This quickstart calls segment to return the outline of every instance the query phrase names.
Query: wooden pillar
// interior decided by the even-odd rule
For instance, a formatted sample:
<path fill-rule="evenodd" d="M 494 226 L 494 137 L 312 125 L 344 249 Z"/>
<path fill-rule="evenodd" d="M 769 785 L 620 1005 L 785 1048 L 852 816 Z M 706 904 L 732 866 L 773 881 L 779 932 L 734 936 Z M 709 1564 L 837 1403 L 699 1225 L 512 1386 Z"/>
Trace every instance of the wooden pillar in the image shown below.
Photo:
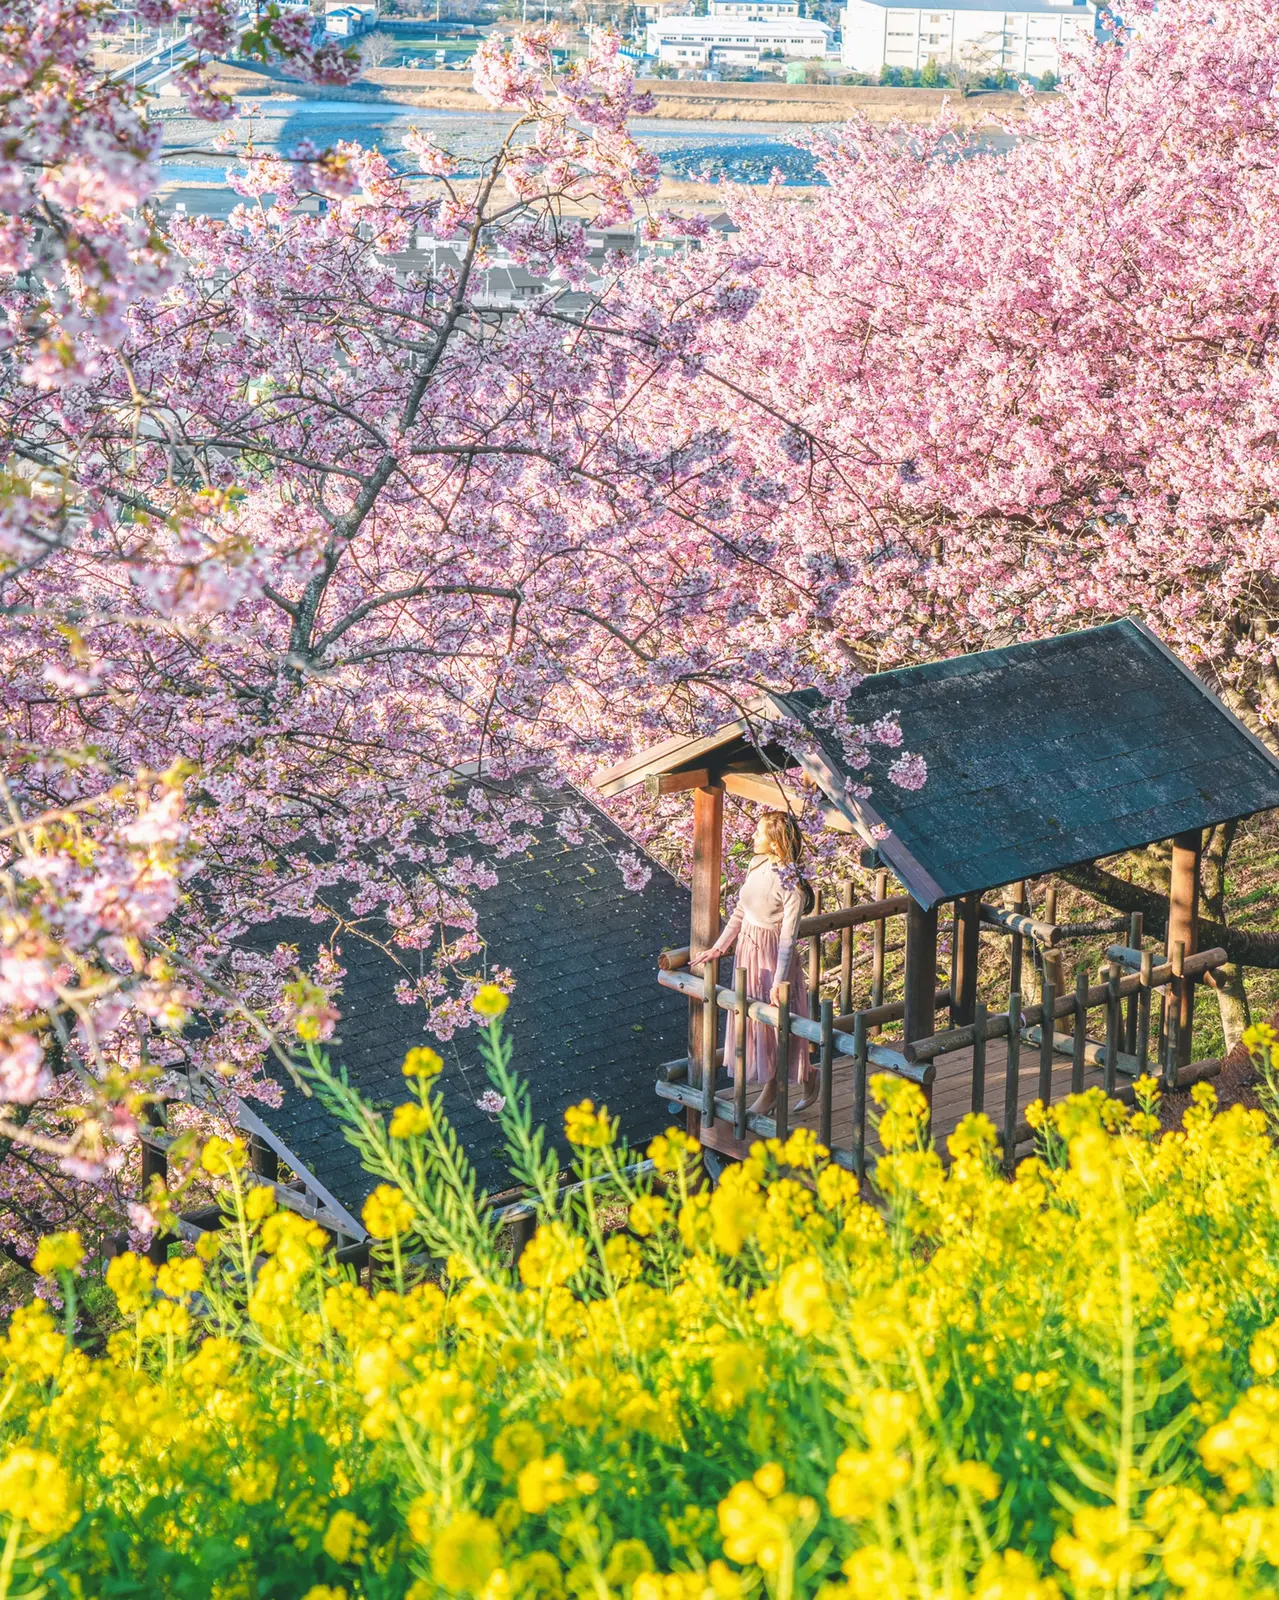
<path fill-rule="evenodd" d="M 980 930 L 980 892 L 956 899 L 952 943 L 951 1003 L 950 1018 L 952 1026 L 970 1025 L 974 1020 L 974 1008 L 976 1003 Z"/>
<path fill-rule="evenodd" d="M 724 790 L 716 785 L 694 789 L 690 946 L 695 951 L 712 945 L 720 932 Z M 717 1026 L 717 1011 L 707 1008 L 702 1000 L 690 1000 L 689 1037 L 690 1083 L 695 1081 L 703 1058 L 703 1028 L 708 1029 L 713 1041 Z M 695 1137 L 700 1133 L 700 1115 L 690 1108 L 687 1114 L 688 1132 Z"/>
<path fill-rule="evenodd" d="M 271 1181 L 277 1181 L 279 1174 L 279 1164 L 278 1157 L 274 1149 L 258 1135 L 252 1134 L 249 1141 L 251 1166 L 254 1173 Z"/>
<path fill-rule="evenodd" d="M 906 915 L 904 1040 L 908 1042 L 930 1036 L 936 1031 L 935 1018 L 938 913 L 936 908 L 926 911 L 911 898 Z M 931 1103 L 931 1087 L 924 1090 Z"/>
<path fill-rule="evenodd" d="M 166 1150 L 148 1142 L 144 1132 L 141 1144 L 141 1199 L 146 1202 L 153 1178 L 157 1178 L 167 1187 L 168 1163 Z M 146 1254 L 156 1266 L 165 1264 L 172 1236 L 156 1232 L 151 1238 Z M 143 1111 L 143 1119 L 146 1125 L 162 1136 L 166 1132 L 167 1121 L 166 1110 L 160 1105 L 148 1102 Z"/>
<path fill-rule="evenodd" d="M 1170 960 L 1178 942 L 1184 946 L 1184 955 L 1188 957 L 1197 951 L 1202 833 L 1196 828 L 1173 837 L 1166 951 Z M 1194 984 L 1191 979 L 1181 980 L 1177 1038 L 1177 1066 L 1188 1066 L 1192 1058 L 1192 1043 L 1194 1000 Z"/>

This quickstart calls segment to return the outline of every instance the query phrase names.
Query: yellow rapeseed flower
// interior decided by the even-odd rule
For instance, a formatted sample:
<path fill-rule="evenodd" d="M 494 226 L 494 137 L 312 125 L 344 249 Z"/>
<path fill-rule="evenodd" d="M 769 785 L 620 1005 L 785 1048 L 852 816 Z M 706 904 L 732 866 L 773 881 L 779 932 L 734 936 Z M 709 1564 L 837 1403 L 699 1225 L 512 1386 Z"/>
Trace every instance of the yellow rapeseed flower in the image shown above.
<path fill-rule="evenodd" d="M 488 1020 L 494 1020 L 501 1017 L 509 1007 L 509 996 L 495 984 L 487 983 L 480 987 L 472 998 L 471 1005 L 476 1014 Z"/>
<path fill-rule="evenodd" d="M 423 1046 L 410 1049 L 405 1056 L 401 1068 L 403 1075 L 408 1078 L 418 1077 L 429 1080 L 439 1075 L 443 1071 L 444 1061 L 435 1050 Z"/>
<path fill-rule="evenodd" d="M 670 1217 L 670 1206 L 663 1197 L 651 1195 L 641 1195 L 631 1205 L 629 1215 L 629 1223 L 633 1232 L 642 1238 L 649 1236 L 667 1223 Z"/>
<path fill-rule="evenodd" d="M 1024 1554 L 1015 1550 L 1006 1550 L 990 1557 L 982 1564 L 973 1589 L 973 1600 L 1061 1600 L 1061 1589 L 1054 1579 L 1040 1576 L 1033 1562 Z"/>
<path fill-rule="evenodd" d="M 268 1184 L 259 1184 L 249 1189 L 244 1200 L 245 1213 L 250 1222 L 263 1221 L 277 1210 L 278 1204 L 274 1191 Z"/>
<path fill-rule="evenodd" d="M 20 1447 L 11 1450 L 0 1465 L 0 1513 L 26 1525 L 33 1533 L 46 1537 L 58 1537 L 74 1525 L 78 1516 L 78 1501 L 70 1476 L 53 1455 L 45 1451 Z"/>
<path fill-rule="evenodd" d="M 544 1439 L 540 1430 L 531 1421 L 517 1420 L 505 1425 L 496 1436 L 492 1448 L 493 1457 L 507 1478 L 512 1480 L 524 1466 L 530 1462 L 541 1458 L 544 1452 Z"/>
<path fill-rule="evenodd" d="M 649 1145 L 647 1153 L 659 1172 L 672 1173 L 681 1169 L 689 1157 L 700 1154 L 701 1147 L 698 1141 L 679 1128 L 672 1127 L 656 1137 Z"/>
<path fill-rule="evenodd" d="M 384 1184 L 376 1187 L 366 1200 L 362 1213 L 362 1220 L 369 1233 L 375 1238 L 388 1239 L 406 1233 L 412 1225 L 414 1212 L 411 1202 L 401 1190 L 390 1185 Z"/>
<path fill-rule="evenodd" d="M 212 1176 L 227 1176 L 244 1169 L 247 1164 L 247 1153 L 244 1141 L 238 1138 L 228 1141 L 214 1135 L 207 1141 L 201 1153 L 201 1167 Z"/>
<path fill-rule="evenodd" d="M 322 1540 L 322 1546 L 326 1554 L 338 1564 L 363 1564 L 370 1526 L 345 1508 L 334 1511 Z"/>
<path fill-rule="evenodd" d="M 781 1317 L 797 1334 L 806 1335 L 825 1332 L 831 1327 L 834 1317 L 831 1301 L 831 1293 L 820 1262 L 816 1257 L 809 1256 L 787 1268 L 780 1281 L 778 1292 L 778 1307 Z"/>
<path fill-rule="evenodd" d="M 564 1117 L 566 1136 L 569 1142 L 580 1147 L 595 1148 L 605 1148 L 613 1142 L 616 1130 L 615 1122 L 609 1117 L 606 1106 L 597 1110 L 591 1100 L 585 1099 L 578 1104 L 569 1108 Z"/>
<path fill-rule="evenodd" d="M 474 1594 L 479 1592 L 500 1563 L 501 1553 L 500 1539 L 494 1523 L 471 1509 L 454 1515 L 435 1536 L 431 1558 L 432 1574 L 439 1585 L 447 1591 Z"/>
<path fill-rule="evenodd" d="M 44 1236 L 37 1246 L 32 1265 L 35 1273 L 42 1276 L 62 1271 L 73 1272 L 80 1264 L 84 1257 L 84 1251 L 79 1230 L 69 1230 Z"/>
<path fill-rule="evenodd" d="M 586 1247 L 584 1241 L 559 1221 L 540 1225 L 520 1256 L 519 1269 L 521 1278 L 526 1285 L 537 1288 L 566 1284 L 582 1269 L 586 1261 Z"/>
<path fill-rule="evenodd" d="M 156 1277 L 156 1286 L 161 1294 L 174 1298 L 180 1298 L 198 1291 L 203 1283 L 204 1275 L 202 1263 L 193 1256 L 175 1258 L 159 1268 Z"/>
<path fill-rule="evenodd" d="M 390 1138 L 405 1140 L 425 1134 L 431 1128 L 432 1116 L 429 1108 L 417 1102 L 408 1102 L 395 1107 L 389 1127 Z"/>
<path fill-rule="evenodd" d="M 115 1296 L 121 1313 L 131 1315 L 143 1309 L 152 1299 L 156 1270 L 151 1261 L 132 1252 L 125 1252 L 113 1258 L 108 1264 L 105 1277 L 107 1286 Z"/>

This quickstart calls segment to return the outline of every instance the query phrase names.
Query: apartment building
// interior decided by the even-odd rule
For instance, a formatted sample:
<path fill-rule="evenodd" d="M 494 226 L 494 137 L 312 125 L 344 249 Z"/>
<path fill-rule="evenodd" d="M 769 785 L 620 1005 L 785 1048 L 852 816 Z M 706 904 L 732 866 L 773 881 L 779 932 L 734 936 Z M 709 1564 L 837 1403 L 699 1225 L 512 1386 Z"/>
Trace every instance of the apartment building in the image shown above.
<path fill-rule="evenodd" d="M 907 7 L 884 0 L 851 0 L 842 13 L 842 64 L 865 74 L 879 73 L 885 66 L 916 70 L 933 60 L 940 68 L 955 67 L 981 74 L 998 71 L 1038 78 L 1048 71 L 1060 75 L 1063 53 L 1097 37 L 1099 9 L 1093 0 L 1021 0 L 1002 9 L 991 9 L 987 0 L 951 0 L 944 6 Z"/>
<path fill-rule="evenodd" d="M 822 59 L 831 52 L 832 30 L 820 23 L 795 16 L 778 20 L 755 20 L 728 15 L 699 17 L 689 16 L 672 17 L 647 25 L 647 55 L 674 67 L 753 66 L 766 54 L 788 58 Z"/>
<path fill-rule="evenodd" d="M 799 17 L 799 0 L 709 0 L 709 15 L 717 18 L 730 17 L 756 21 L 772 21 Z"/>

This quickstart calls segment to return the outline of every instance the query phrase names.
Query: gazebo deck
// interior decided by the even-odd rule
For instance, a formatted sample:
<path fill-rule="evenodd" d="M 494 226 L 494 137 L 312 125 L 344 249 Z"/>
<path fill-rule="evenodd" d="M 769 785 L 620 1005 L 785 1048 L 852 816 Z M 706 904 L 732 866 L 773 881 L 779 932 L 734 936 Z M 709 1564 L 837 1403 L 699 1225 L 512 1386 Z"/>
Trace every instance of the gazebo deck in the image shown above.
<path fill-rule="evenodd" d="M 936 1077 L 932 1087 L 932 1130 L 939 1147 L 974 1105 L 973 1050 L 969 1047 L 948 1053 L 936 1059 Z M 848 1055 L 834 1058 L 832 1077 L 832 1144 L 846 1150 L 856 1146 L 854 1122 L 854 1059 Z M 1007 1039 L 994 1037 L 986 1042 L 983 1109 L 1000 1133 L 1004 1128 L 1008 1062 Z M 1022 1043 L 1018 1063 L 1017 1123 L 1024 1123 L 1026 1110 L 1039 1096 L 1040 1055 L 1038 1045 Z M 717 1117 L 713 1130 L 702 1126 L 702 1144 L 725 1155 L 741 1157 L 759 1135 L 751 1134 L 740 1143 L 733 1138 L 730 1125 Z M 1058 1054 L 1053 1061 L 1051 1100 L 1057 1102 L 1071 1093 L 1071 1059 Z M 803 1127 L 819 1133 L 820 1105 L 815 1104 L 789 1118 L 790 1130 Z M 871 1116 L 874 1106 L 868 1104 L 866 1153 L 872 1160 L 881 1153 Z M 1084 1087 L 1104 1086 L 1104 1069 L 1099 1065 L 1085 1066 Z M 732 1087 L 717 1089 L 717 1102 L 732 1107 Z M 885 1038 L 876 1042 L 899 1050 L 901 1040 Z M 749 1099 L 753 1101 L 759 1089 L 748 1084 Z M 791 1085 L 791 1100 L 799 1100 L 798 1089 Z"/>

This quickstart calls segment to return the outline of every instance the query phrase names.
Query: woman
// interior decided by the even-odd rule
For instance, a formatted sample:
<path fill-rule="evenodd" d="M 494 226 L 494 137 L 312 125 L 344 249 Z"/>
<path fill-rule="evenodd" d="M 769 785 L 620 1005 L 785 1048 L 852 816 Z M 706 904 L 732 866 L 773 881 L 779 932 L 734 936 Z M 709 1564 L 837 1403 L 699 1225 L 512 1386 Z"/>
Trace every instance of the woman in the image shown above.
<path fill-rule="evenodd" d="M 737 943 L 734 971 L 746 970 L 748 997 L 777 1005 L 780 983 L 790 982 L 790 1013 L 806 1017 L 809 1013 L 808 990 L 795 942 L 799 919 L 812 902 L 812 892 L 798 869 L 803 840 L 794 818 L 776 810 L 761 817 L 753 841 L 754 856 L 731 917 L 712 948 L 690 954 L 690 967 L 717 960 Z M 748 1021 L 746 1041 L 746 1081 L 764 1085 L 750 1110 L 766 1115 L 775 1105 L 777 1036 L 774 1028 Z M 807 1041 L 793 1034 L 790 1043 L 790 1080 L 801 1085 L 805 1093 L 793 1109 L 797 1112 L 812 1103 L 816 1090 Z M 730 1011 L 724 1058 L 731 1072 L 735 1061 L 735 1015 Z"/>

